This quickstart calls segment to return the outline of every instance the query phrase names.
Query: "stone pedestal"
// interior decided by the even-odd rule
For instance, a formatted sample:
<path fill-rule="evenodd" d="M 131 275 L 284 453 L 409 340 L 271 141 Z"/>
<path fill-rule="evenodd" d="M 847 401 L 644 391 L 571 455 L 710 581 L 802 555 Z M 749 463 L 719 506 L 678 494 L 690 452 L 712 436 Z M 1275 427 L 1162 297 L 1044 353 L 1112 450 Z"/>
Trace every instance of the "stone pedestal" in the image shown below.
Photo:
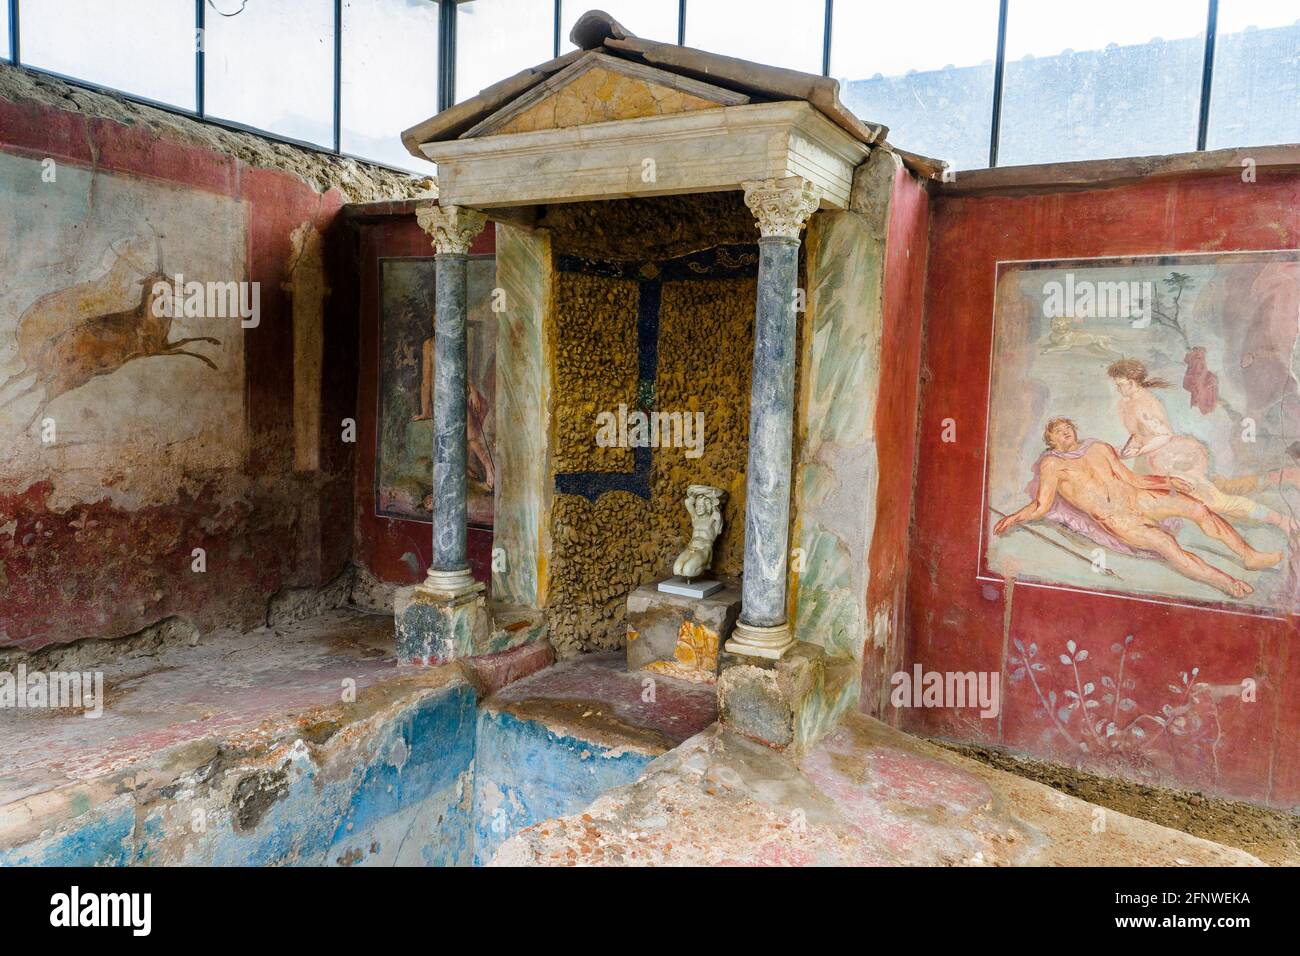
<path fill-rule="evenodd" d="M 461 657 L 474 656 L 475 648 L 487 644 L 492 632 L 492 623 L 482 586 L 453 595 L 432 590 L 425 583 L 398 589 L 394 602 L 396 647 L 399 664 L 431 665 L 444 664 Z"/>
<path fill-rule="evenodd" d="M 627 665 L 629 671 L 644 670 L 698 682 L 713 683 L 717 679 L 719 650 L 732 631 L 740 611 L 741 595 L 737 588 L 725 588 L 705 598 L 699 599 L 659 591 L 656 585 L 645 585 L 634 590 L 627 599 Z"/>
<path fill-rule="evenodd" d="M 856 702 L 859 664 L 850 657 L 828 657 L 820 646 L 797 641 L 780 659 L 770 660 L 724 652 L 720 661 L 722 672 L 718 682 L 719 720 L 730 728 L 775 749 L 796 754 L 803 753 L 832 727 L 845 710 Z"/>
<path fill-rule="evenodd" d="M 486 601 L 483 583 L 475 583 L 463 590 L 450 593 L 433 589 L 426 583 L 397 589 L 394 602 L 397 655 L 401 664 L 440 665 L 456 659 L 475 658 L 499 654 L 522 646 L 546 642 L 548 627 L 544 612 L 533 608 Z"/>

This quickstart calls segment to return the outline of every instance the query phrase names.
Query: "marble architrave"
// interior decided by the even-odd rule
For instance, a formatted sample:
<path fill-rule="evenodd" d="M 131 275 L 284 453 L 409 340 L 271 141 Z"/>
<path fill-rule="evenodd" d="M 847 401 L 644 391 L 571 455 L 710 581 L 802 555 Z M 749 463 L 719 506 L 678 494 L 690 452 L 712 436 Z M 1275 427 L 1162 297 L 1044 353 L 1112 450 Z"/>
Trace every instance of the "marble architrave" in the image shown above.
<path fill-rule="evenodd" d="M 836 126 L 807 102 L 788 101 L 713 108 L 588 125 L 426 143 L 420 150 L 438 165 L 440 199 L 445 203 L 486 208 L 741 189 L 744 182 L 800 176 L 817 187 L 827 208 L 848 209 L 854 170 L 867 156 L 870 149 Z"/>

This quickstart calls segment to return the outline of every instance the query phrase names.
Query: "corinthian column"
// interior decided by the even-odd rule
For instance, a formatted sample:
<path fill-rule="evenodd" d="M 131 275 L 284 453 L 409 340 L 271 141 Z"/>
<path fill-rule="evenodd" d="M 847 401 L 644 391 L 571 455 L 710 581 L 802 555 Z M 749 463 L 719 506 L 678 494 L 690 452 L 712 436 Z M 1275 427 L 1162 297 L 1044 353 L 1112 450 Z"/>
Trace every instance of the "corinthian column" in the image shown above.
<path fill-rule="evenodd" d="M 432 591 L 454 595 L 472 589 L 475 585 L 468 563 L 466 541 L 467 518 L 466 479 L 467 445 L 467 356 L 466 331 L 467 303 L 467 261 L 470 244 L 486 224 L 482 213 L 463 207 L 428 204 L 416 207 L 417 222 L 434 239 L 436 276 L 434 338 L 432 509 L 432 559 L 425 586 Z"/>
<path fill-rule="evenodd" d="M 792 443 L 796 328 L 796 294 L 800 230 L 819 204 L 820 191 L 800 176 L 743 183 L 745 202 L 756 217 L 761 235 L 751 392 L 742 602 L 741 616 L 725 649 L 731 653 L 778 660 L 794 643 L 785 614 Z"/>

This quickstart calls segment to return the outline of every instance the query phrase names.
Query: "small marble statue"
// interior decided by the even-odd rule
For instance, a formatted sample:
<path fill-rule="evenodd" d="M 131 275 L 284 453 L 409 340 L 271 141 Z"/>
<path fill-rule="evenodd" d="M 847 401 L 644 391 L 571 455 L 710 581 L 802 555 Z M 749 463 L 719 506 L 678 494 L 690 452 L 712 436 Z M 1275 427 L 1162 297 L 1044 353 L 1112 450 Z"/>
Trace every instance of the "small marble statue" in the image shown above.
<path fill-rule="evenodd" d="M 722 489 L 705 485 L 689 485 L 684 503 L 692 522 L 692 536 L 688 545 L 677 557 L 673 566 L 673 573 L 689 580 L 698 576 L 710 566 L 713 544 L 722 529 L 723 523 L 721 505 L 726 493 Z"/>

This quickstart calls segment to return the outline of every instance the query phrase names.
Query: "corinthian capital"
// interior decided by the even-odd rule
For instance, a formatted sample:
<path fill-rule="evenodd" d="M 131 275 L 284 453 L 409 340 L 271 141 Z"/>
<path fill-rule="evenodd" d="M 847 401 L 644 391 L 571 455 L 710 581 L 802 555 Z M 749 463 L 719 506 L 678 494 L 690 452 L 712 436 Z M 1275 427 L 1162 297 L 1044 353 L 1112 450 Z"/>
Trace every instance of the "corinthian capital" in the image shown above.
<path fill-rule="evenodd" d="M 470 208 L 452 205 L 442 206 L 435 203 L 427 203 L 416 206 L 416 218 L 421 228 L 432 237 L 436 253 L 466 254 L 473 240 L 484 227 L 486 219 L 482 213 Z"/>
<path fill-rule="evenodd" d="M 821 196 L 821 191 L 809 181 L 797 176 L 742 183 L 745 202 L 758 221 L 759 230 L 763 237 L 784 237 L 797 239 L 802 228 L 809 216 L 817 209 Z"/>

